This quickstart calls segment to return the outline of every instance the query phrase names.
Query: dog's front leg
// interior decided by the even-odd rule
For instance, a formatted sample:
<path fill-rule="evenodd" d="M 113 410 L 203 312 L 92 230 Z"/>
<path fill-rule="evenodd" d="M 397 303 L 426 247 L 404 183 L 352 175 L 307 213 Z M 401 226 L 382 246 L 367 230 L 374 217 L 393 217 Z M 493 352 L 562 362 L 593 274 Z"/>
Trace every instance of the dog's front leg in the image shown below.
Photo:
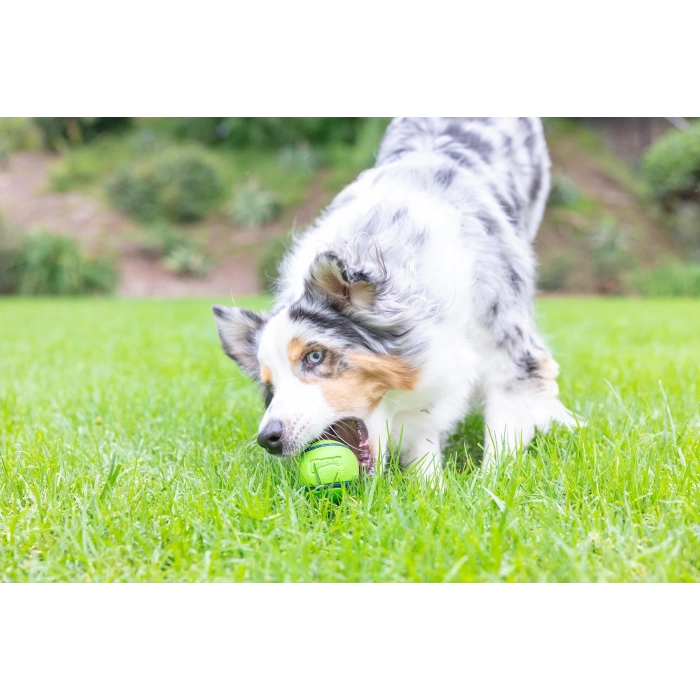
<path fill-rule="evenodd" d="M 414 474 L 422 481 L 428 485 L 438 488 L 443 488 L 443 472 L 442 457 L 440 445 L 440 435 L 436 432 L 420 431 L 424 433 L 415 437 L 407 437 L 404 433 L 404 441 L 401 452 L 401 462 L 408 472 Z"/>
<path fill-rule="evenodd" d="M 515 454 L 521 449 L 525 449 L 535 435 L 536 430 L 547 432 L 555 422 L 570 428 L 577 427 L 577 421 L 571 412 L 563 406 L 557 397 L 558 387 L 555 379 L 558 367 L 549 356 L 540 366 L 540 374 L 536 380 L 515 382 L 513 387 L 493 386 L 487 390 L 485 413 L 484 467 L 488 470 L 495 466 L 502 459 Z"/>

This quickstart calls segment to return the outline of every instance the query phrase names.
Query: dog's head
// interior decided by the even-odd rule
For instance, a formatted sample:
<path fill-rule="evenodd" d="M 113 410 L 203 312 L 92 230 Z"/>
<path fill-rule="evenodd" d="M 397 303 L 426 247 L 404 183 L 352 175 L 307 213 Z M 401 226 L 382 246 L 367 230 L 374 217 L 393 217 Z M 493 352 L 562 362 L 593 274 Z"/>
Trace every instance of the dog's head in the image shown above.
<path fill-rule="evenodd" d="M 266 411 L 259 427 L 258 442 L 273 455 L 287 456 L 298 452 L 311 442 L 321 437 L 339 439 L 352 448 L 365 470 L 370 469 L 376 457 L 367 424 L 385 393 L 390 389 L 409 390 L 415 386 L 417 372 L 407 361 L 388 351 L 390 337 L 396 337 L 396 329 L 382 324 L 377 304 L 384 283 L 359 267 L 352 269 L 336 254 L 324 253 L 317 256 L 306 277 L 302 296 L 295 303 L 274 315 L 259 314 L 233 307 L 213 307 L 224 351 L 248 374 L 261 384 L 266 404 Z"/>

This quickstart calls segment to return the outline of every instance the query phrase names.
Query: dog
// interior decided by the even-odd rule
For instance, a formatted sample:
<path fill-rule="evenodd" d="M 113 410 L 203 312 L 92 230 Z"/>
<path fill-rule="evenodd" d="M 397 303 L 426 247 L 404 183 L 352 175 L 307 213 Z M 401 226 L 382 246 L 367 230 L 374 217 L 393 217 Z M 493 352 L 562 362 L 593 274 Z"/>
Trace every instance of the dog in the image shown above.
<path fill-rule="evenodd" d="M 234 307 L 213 307 L 223 350 L 262 387 L 266 409 L 258 431 L 258 443 L 272 455 L 291 456 L 318 438 L 340 439 L 353 450 L 365 475 L 380 471 L 390 451 L 397 453 L 401 463 L 429 483 L 442 482 L 442 447 L 457 425 L 475 406 L 483 405 L 485 419 L 484 462 L 487 466 L 529 444 L 536 430 L 547 431 L 555 421 L 573 428 L 577 421 L 558 399 L 558 366 L 537 331 L 533 314 L 536 274 L 532 245 L 543 215 L 550 185 L 550 159 L 539 118 L 395 118 L 389 125 L 379 149 L 376 165 L 339 193 L 315 223 L 298 239 L 283 263 L 272 313 L 256 313 Z"/>

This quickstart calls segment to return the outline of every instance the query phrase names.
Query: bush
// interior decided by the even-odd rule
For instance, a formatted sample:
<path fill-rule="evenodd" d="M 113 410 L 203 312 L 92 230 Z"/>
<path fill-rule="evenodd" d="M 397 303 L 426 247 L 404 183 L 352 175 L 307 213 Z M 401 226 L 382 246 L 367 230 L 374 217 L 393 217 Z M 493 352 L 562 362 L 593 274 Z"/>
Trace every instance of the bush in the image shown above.
<path fill-rule="evenodd" d="M 604 219 L 593 232 L 591 240 L 592 256 L 592 271 L 598 283 L 598 291 L 604 293 L 619 293 L 622 287 L 621 278 L 622 273 L 630 268 L 633 264 L 628 251 L 628 234 L 618 227 L 617 223 L 612 219 Z"/>
<path fill-rule="evenodd" d="M 288 146 L 282 149 L 278 156 L 278 162 L 284 169 L 312 171 L 319 167 L 320 161 L 319 155 L 306 141 L 292 146 Z"/>
<path fill-rule="evenodd" d="M 213 261 L 203 252 L 199 246 L 191 243 L 182 243 L 172 248 L 162 259 L 162 263 L 164 268 L 172 273 L 184 276 L 203 277 L 213 268 Z"/>
<path fill-rule="evenodd" d="M 6 226 L 0 221 L 0 294 L 9 294 L 16 293 L 20 281 L 23 240 L 17 231 Z"/>
<path fill-rule="evenodd" d="M 106 191 L 112 205 L 118 210 L 134 218 L 146 221 L 154 219 L 159 215 L 159 193 L 152 165 L 141 165 L 123 167 L 111 178 L 107 181 Z"/>
<path fill-rule="evenodd" d="M 700 199 L 698 188 L 700 184 L 700 121 L 683 131 L 671 131 L 656 142 L 646 153 L 642 162 L 642 173 L 653 196 L 664 204 L 668 205 L 680 199 Z"/>
<path fill-rule="evenodd" d="M 687 265 L 679 263 L 675 263 L 664 267 L 647 271 L 639 272 L 632 276 L 631 283 L 634 289 L 643 296 L 660 297 L 676 297 L 681 296 L 700 297 L 700 264 Z"/>
<path fill-rule="evenodd" d="M 34 122 L 41 134 L 45 148 L 55 151 L 67 144 L 75 145 L 89 142 L 101 134 L 121 130 L 129 126 L 132 118 L 117 118 L 75 117 L 71 118 L 34 118 Z"/>
<path fill-rule="evenodd" d="M 574 182 L 569 177 L 559 174 L 554 174 L 552 178 L 551 187 L 548 199 L 548 203 L 554 207 L 570 207 L 580 200 L 581 196 L 579 191 Z"/>
<path fill-rule="evenodd" d="M 568 285 L 568 280 L 571 272 L 576 264 L 576 259 L 574 255 L 570 254 L 556 254 L 543 262 L 539 270 L 538 283 L 538 287 L 544 291 L 563 291 Z"/>
<path fill-rule="evenodd" d="M 141 237 L 141 251 L 151 257 L 158 258 L 162 258 L 178 246 L 187 242 L 186 238 L 180 230 L 163 221 L 156 221 L 147 228 L 143 233 Z"/>
<path fill-rule="evenodd" d="M 676 235 L 682 243 L 693 248 L 700 248 L 700 204 L 689 202 L 682 202 L 675 207 L 673 222 L 673 228 Z"/>
<path fill-rule="evenodd" d="M 177 221 L 192 221 L 200 218 L 217 204 L 223 193 L 223 184 L 217 169 L 197 150 L 178 150 L 164 152 L 151 162 L 126 166 L 116 173 L 107 183 L 107 194 L 115 208 L 135 218 L 146 221 L 162 217 Z"/>
<path fill-rule="evenodd" d="M 176 274 L 186 276 L 203 277 L 213 268 L 213 262 L 206 254 L 201 245 L 188 239 L 182 232 L 164 222 L 157 222 L 148 228 L 143 238 L 142 249 L 145 253 L 160 259 L 164 269 Z"/>
<path fill-rule="evenodd" d="M 157 159 L 154 170 L 155 180 L 159 189 L 159 200 L 162 212 L 167 217 L 177 221 L 192 221 L 200 218 L 217 204 L 224 191 L 223 183 L 216 168 L 205 158 L 195 151 L 189 152 L 183 151 L 164 155 Z"/>
<path fill-rule="evenodd" d="M 233 208 L 233 218 L 236 223 L 243 226 L 261 226 L 275 219 L 280 210 L 279 200 L 275 194 L 262 188 L 256 180 L 249 180 L 246 184 L 240 187 L 236 192 Z"/>
<path fill-rule="evenodd" d="M 105 258 L 85 259 L 74 239 L 42 231 L 24 238 L 20 254 L 17 293 L 31 295 L 73 295 L 89 293 L 107 293 L 113 291 L 117 281 L 117 274 L 113 264 Z"/>
<path fill-rule="evenodd" d="M 323 145 L 331 143 L 354 143 L 365 119 L 345 117 L 339 118 L 322 117 L 312 118 L 289 118 L 273 117 L 257 118 L 225 117 L 213 118 L 174 118 L 156 121 L 157 128 L 174 138 L 195 141 L 206 144 L 218 144 L 234 147 L 277 148 L 284 146 L 292 146 L 300 142 L 306 142 L 315 145 Z"/>
<path fill-rule="evenodd" d="M 38 150 L 42 144 L 41 134 L 30 118 L 0 118 L 0 160 L 14 152 Z"/>

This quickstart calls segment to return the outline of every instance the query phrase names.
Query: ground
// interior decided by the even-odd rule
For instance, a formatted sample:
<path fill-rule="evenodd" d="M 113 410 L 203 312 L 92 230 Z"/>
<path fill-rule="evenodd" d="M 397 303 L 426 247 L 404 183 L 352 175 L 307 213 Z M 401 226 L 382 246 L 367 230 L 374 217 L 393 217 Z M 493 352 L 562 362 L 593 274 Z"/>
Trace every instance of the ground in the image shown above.
<path fill-rule="evenodd" d="M 574 435 L 560 429 L 537 440 L 527 453 L 485 478 L 472 462 L 480 455 L 481 425 L 478 417 L 467 420 L 449 448 L 445 493 L 427 492 L 392 468 L 386 477 L 357 484 L 337 506 L 310 497 L 299 484 L 293 463 L 276 461 L 262 453 L 253 440 L 262 403 L 255 388 L 220 351 L 208 300 L 166 301 L 1 299 L 0 309 L 0 578 L 7 581 L 186 581 L 209 580 L 297 581 L 659 581 L 700 580 L 700 414 L 700 302 L 690 300 L 664 301 L 559 298 L 540 301 L 537 315 L 560 363 L 562 400 L 589 422 Z M 259 298 L 250 303 L 263 307 L 269 300 Z"/>
<path fill-rule="evenodd" d="M 326 173 L 321 172 L 308 184 L 304 201 L 286 209 L 281 217 L 268 225 L 253 229 L 234 225 L 225 213 L 214 214 L 201 223 L 192 227 L 180 227 L 189 236 L 202 237 L 215 263 L 213 271 L 203 279 L 179 276 L 166 271 L 155 259 L 142 253 L 139 238 L 142 226 L 110 208 L 98 188 L 92 187 L 85 191 L 56 192 L 51 190 L 50 173 L 62 160 L 60 156 L 44 153 L 28 152 L 11 155 L 0 169 L 0 215 L 3 221 L 27 231 L 43 229 L 77 238 L 88 253 L 104 253 L 118 255 L 119 283 L 117 294 L 126 297 L 177 297 L 222 294 L 240 295 L 260 292 L 260 286 L 257 271 L 259 258 L 266 242 L 283 235 L 293 227 L 309 225 L 332 197 L 321 185 Z"/>

